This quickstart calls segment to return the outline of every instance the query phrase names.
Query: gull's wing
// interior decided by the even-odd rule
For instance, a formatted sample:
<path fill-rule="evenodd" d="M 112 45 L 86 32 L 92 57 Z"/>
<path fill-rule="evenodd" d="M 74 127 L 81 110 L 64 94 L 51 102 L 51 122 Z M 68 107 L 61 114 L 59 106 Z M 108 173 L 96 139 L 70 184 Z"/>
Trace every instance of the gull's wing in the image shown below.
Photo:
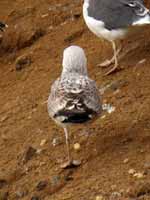
<path fill-rule="evenodd" d="M 81 123 L 87 121 L 91 119 L 101 111 L 101 107 L 99 93 L 96 87 L 95 82 L 90 79 L 89 78 L 84 76 L 76 77 L 73 76 L 62 80 L 58 79 L 57 79 L 53 85 L 51 91 L 51 93 L 48 100 L 48 107 L 49 115 L 59 121 L 63 123 Z"/>
<path fill-rule="evenodd" d="M 149 11 L 144 5 L 142 0 L 90 0 L 90 5 L 88 8 L 88 15 L 96 20 L 104 22 L 104 26 L 108 29 L 110 30 L 115 29 L 125 28 L 129 26 L 132 26 L 134 23 L 147 15 Z"/>

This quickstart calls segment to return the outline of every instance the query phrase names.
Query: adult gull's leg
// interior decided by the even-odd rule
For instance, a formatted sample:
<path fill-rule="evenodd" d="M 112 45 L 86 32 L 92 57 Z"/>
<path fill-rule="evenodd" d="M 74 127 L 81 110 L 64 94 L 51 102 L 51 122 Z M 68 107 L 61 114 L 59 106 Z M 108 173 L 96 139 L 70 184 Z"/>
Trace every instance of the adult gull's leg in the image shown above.
<path fill-rule="evenodd" d="M 111 60 L 107 59 L 103 62 L 99 64 L 97 65 L 101 67 L 106 67 L 110 65 L 115 62 L 115 55 L 112 55 L 114 56 L 110 59 Z M 120 53 L 121 49 L 121 47 L 117 49 L 116 52 L 117 57 L 119 53 Z"/>
<path fill-rule="evenodd" d="M 114 72 L 118 67 L 118 58 L 117 57 L 118 55 L 115 42 L 113 41 L 111 41 L 114 54 L 114 64 L 113 68 L 108 71 L 105 75 L 108 75 Z"/>

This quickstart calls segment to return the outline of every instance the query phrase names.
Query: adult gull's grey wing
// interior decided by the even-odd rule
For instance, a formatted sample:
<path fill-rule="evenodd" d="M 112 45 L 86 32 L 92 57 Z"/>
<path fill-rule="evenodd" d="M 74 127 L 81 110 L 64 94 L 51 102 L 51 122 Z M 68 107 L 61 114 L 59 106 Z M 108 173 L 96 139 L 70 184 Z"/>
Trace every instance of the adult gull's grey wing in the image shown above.
<path fill-rule="evenodd" d="M 104 25 L 108 30 L 125 28 L 129 26 L 132 26 L 134 22 L 138 20 L 142 17 L 143 17 L 148 13 L 148 9 L 144 7 L 143 1 L 141 0 L 96 0 L 90 0 L 88 11 L 88 15 L 91 17 L 92 17 L 97 20 L 104 22 Z"/>

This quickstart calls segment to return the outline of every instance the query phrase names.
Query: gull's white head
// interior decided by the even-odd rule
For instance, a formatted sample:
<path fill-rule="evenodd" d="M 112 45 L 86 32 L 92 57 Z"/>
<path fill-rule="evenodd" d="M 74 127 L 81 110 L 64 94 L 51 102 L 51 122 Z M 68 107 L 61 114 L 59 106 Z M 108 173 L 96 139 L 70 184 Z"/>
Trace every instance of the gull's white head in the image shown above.
<path fill-rule="evenodd" d="M 87 60 L 83 49 L 78 46 L 71 46 L 67 48 L 66 48 L 63 53 L 63 61 L 62 66 L 63 64 L 63 69 L 62 74 L 65 75 L 67 73 L 76 73 L 82 75 L 87 75 Z"/>

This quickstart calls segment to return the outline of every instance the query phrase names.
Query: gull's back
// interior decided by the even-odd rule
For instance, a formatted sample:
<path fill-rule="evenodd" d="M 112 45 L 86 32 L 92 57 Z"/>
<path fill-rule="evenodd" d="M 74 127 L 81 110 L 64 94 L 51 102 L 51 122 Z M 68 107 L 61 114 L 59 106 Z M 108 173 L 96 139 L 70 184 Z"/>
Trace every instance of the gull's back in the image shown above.
<path fill-rule="evenodd" d="M 99 92 L 94 81 L 90 79 L 86 76 L 77 76 L 73 74 L 70 74 L 69 77 L 65 77 L 64 79 L 58 78 L 53 85 L 51 89 L 51 93 L 48 100 L 48 107 L 49 115 L 59 123 L 83 123 L 88 121 L 97 116 L 101 111 L 101 106 L 100 101 Z"/>

